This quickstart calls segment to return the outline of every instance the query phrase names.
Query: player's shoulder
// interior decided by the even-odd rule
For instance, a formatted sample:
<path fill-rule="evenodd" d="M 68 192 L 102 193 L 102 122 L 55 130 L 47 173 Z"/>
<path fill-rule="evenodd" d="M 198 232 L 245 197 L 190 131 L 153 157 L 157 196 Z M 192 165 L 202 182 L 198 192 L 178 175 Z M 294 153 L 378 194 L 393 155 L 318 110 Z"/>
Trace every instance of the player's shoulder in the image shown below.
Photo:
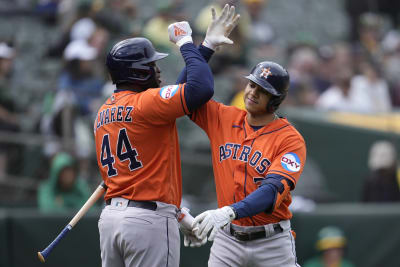
<path fill-rule="evenodd" d="M 150 94 L 154 96 L 155 97 L 167 100 L 173 97 L 178 92 L 180 88 L 184 88 L 182 84 L 173 84 L 171 85 L 167 85 L 157 88 L 151 88 L 143 92 L 145 94 Z"/>
<path fill-rule="evenodd" d="M 305 143 L 304 137 L 302 135 L 296 128 L 287 118 L 283 117 L 284 118 L 280 118 L 285 124 L 288 127 L 284 127 L 283 131 L 281 132 L 285 134 L 287 139 L 296 140 L 297 140 L 300 142 Z"/>
<path fill-rule="evenodd" d="M 221 111 L 224 113 L 227 112 L 231 113 L 235 113 L 240 114 L 238 113 L 246 114 L 246 111 L 235 106 L 227 105 L 214 99 L 212 99 L 207 102 L 208 105 L 212 105 L 216 107 Z"/>
<path fill-rule="evenodd" d="M 213 118 L 218 118 L 218 120 L 226 122 L 232 122 L 232 120 L 236 121 L 239 120 L 244 119 L 246 115 L 245 111 L 233 106 L 226 105 L 214 99 L 210 99 L 207 103 L 203 105 L 194 112 L 197 114 L 202 114 L 205 116 L 210 116 L 210 113 L 211 114 Z"/>
<path fill-rule="evenodd" d="M 174 96 L 178 95 L 177 93 L 181 87 L 181 85 L 168 85 L 156 88 L 150 88 L 144 91 L 137 93 L 133 96 L 128 97 L 125 101 L 132 103 L 133 101 L 137 110 L 141 110 L 144 108 L 150 107 L 154 110 L 154 104 L 162 102 L 168 102 L 173 99 Z"/>

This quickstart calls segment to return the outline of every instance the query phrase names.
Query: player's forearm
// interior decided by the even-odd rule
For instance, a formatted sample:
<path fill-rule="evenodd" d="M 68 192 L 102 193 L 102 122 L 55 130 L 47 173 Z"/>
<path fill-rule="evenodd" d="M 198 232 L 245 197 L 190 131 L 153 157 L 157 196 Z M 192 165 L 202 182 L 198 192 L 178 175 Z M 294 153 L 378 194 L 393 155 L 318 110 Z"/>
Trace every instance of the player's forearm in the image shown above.
<path fill-rule="evenodd" d="M 214 53 L 215 52 L 211 49 L 206 47 L 201 44 L 198 48 L 198 50 L 206 62 L 208 62 Z M 178 77 L 176 84 L 181 84 L 186 82 L 187 80 L 187 72 L 186 65 L 182 70 Z"/>
<path fill-rule="evenodd" d="M 253 216 L 261 212 L 270 211 L 273 206 L 274 201 L 276 197 L 277 192 L 277 188 L 272 184 L 268 184 L 260 187 L 249 195 L 244 199 L 231 205 L 237 213 L 237 219 Z"/>
<path fill-rule="evenodd" d="M 192 111 L 203 104 L 207 102 L 213 96 L 214 90 L 214 82 L 212 74 L 210 69 L 207 63 L 196 47 L 191 43 L 183 44 L 180 49 L 186 64 L 187 74 L 187 81 L 185 85 L 185 99 L 188 107 L 190 111 Z"/>
<path fill-rule="evenodd" d="M 209 48 L 208 48 L 201 44 L 202 45 L 199 45 L 198 49 L 201 55 L 202 55 L 206 62 L 208 62 L 214 53 L 215 51 Z"/>

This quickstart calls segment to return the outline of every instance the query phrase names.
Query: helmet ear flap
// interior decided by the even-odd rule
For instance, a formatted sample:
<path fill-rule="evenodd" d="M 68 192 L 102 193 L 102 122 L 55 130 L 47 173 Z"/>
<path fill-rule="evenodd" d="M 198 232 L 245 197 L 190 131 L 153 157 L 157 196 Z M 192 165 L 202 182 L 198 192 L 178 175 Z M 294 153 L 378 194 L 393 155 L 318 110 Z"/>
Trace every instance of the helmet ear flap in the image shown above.
<path fill-rule="evenodd" d="M 154 69 L 150 66 L 145 65 L 140 62 L 134 62 L 129 68 L 130 73 L 129 74 L 130 78 L 140 84 L 147 81 L 153 76 L 155 75 L 155 73 Z"/>
<path fill-rule="evenodd" d="M 278 96 L 272 96 L 267 105 L 267 112 L 272 113 L 276 111 L 284 99 L 286 95 L 285 93 L 284 95 Z"/>

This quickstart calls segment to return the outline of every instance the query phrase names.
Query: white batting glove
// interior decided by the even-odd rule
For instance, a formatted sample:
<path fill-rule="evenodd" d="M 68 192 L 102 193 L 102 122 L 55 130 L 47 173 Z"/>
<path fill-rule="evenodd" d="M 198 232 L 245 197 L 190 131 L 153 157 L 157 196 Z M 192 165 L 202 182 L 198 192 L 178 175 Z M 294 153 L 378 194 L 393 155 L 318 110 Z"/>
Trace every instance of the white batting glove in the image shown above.
<path fill-rule="evenodd" d="M 193 233 L 191 229 L 180 226 L 180 229 L 184 236 L 184 246 L 187 247 L 199 247 L 203 245 L 207 242 L 207 236 L 206 236 L 202 239 L 200 239 Z"/>
<path fill-rule="evenodd" d="M 207 237 L 200 239 L 192 232 L 198 232 L 198 229 L 192 229 L 192 223 L 194 219 L 190 214 L 190 210 L 187 208 L 183 207 L 178 214 L 178 217 L 179 227 L 184 236 L 184 246 L 187 247 L 199 247 L 203 245 L 207 242 Z"/>
<path fill-rule="evenodd" d="M 192 30 L 188 22 L 186 21 L 182 21 L 180 22 L 176 22 L 169 25 L 168 28 L 169 37 L 170 41 L 174 43 L 178 46 L 180 47 L 184 44 L 189 42 L 193 44 L 192 35 Z"/>
<path fill-rule="evenodd" d="M 208 240 L 213 241 L 216 234 L 219 228 L 223 228 L 227 224 L 234 220 L 236 215 L 233 209 L 229 206 L 225 206 L 218 209 L 205 211 L 194 218 L 192 225 L 192 229 L 198 227 L 198 231 L 193 231 L 199 239 L 204 239 L 211 230 Z"/>
<path fill-rule="evenodd" d="M 212 21 L 208 27 L 205 39 L 203 42 L 203 45 L 213 50 L 224 44 L 233 44 L 233 41 L 231 39 L 227 38 L 231 32 L 235 27 L 238 23 L 240 16 L 239 14 L 235 15 L 235 7 L 233 6 L 229 7 L 227 3 L 223 9 L 221 15 L 216 19 L 216 11 L 212 6 L 211 10 L 212 16 Z"/>

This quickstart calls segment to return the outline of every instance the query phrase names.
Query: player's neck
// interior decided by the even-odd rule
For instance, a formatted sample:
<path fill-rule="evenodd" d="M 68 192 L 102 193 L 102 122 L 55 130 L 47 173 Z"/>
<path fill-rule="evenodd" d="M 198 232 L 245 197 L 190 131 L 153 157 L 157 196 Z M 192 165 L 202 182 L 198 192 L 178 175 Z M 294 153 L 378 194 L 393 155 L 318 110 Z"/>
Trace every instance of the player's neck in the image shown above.
<path fill-rule="evenodd" d="M 126 83 L 122 84 L 118 84 L 117 87 L 117 91 L 127 91 L 125 90 L 136 92 L 141 92 L 147 90 L 147 88 L 144 88 L 140 86 L 133 84 L 129 83 Z"/>
<path fill-rule="evenodd" d="M 248 112 L 247 115 L 247 119 L 248 123 L 252 126 L 264 126 L 268 124 L 278 118 L 278 116 L 274 113 L 255 114 L 252 114 Z"/>

